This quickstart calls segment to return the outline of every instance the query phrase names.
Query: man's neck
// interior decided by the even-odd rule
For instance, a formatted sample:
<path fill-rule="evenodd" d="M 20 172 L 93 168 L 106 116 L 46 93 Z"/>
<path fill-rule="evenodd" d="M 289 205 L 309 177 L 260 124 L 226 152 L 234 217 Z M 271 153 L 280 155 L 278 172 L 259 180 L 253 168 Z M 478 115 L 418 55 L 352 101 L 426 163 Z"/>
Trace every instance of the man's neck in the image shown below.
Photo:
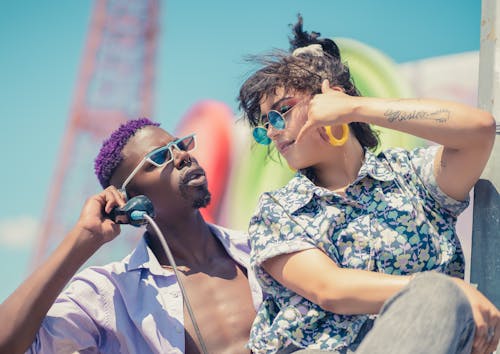
<path fill-rule="evenodd" d="M 183 218 L 178 218 L 173 222 L 166 222 L 158 219 L 157 223 L 171 251 L 175 261 L 178 266 L 184 266 L 191 269 L 202 267 L 220 254 L 221 248 L 220 243 L 212 233 L 208 225 L 203 218 L 199 211 Z M 168 261 L 162 246 L 154 231 L 148 228 L 148 244 L 159 261 L 161 265 L 170 265 Z"/>

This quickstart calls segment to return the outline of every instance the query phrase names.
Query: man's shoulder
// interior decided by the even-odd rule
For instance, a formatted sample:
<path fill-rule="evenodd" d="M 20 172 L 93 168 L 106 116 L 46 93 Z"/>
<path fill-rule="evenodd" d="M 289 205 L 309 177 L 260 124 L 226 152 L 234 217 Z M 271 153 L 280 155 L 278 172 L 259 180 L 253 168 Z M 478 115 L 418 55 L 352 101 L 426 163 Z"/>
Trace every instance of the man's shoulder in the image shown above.
<path fill-rule="evenodd" d="M 225 238 L 227 238 L 233 241 L 244 241 L 248 240 L 248 233 L 242 230 L 233 229 L 225 227 L 220 225 L 214 224 L 209 224 L 209 226 L 212 230 L 218 234 L 217 236 L 221 236 Z"/>
<path fill-rule="evenodd" d="M 103 283 L 116 282 L 116 279 L 120 278 L 124 278 L 126 274 L 130 273 L 131 259 L 138 250 L 139 244 L 133 251 L 120 260 L 111 262 L 101 265 L 90 265 L 80 271 L 73 277 L 72 281 L 83 281 L 91 283 Z"/>
<path fill-rule="evenodd" d="M 213 224 L 209 224 L 213 234 L 220 240 L 231 257 L 238 260 L 246 265 L 248 256 L 250 252 L 250 249 L 248 233 L 244 231 L 227 228 L 222 226 Z"/>
<path fill-rule="evenodd" d="M 92 265 L 82 270 L 74 276 L 73 281 L 78 280 L 90 282 L 105 282 L 108 280 L 123 274 L 127 272 L 127 267 L 129 256 L 120 261 L 116 261 L 108 263 L 104 265 Z"/>

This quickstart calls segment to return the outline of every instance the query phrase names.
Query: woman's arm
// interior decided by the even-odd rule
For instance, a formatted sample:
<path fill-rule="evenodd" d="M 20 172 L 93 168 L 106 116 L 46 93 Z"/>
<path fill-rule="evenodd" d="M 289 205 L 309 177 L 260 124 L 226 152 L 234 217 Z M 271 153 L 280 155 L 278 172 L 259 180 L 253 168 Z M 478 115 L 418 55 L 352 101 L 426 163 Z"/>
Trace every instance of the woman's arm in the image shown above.
<path fill-rule="evenodd" d="M 386 300 L 403 288 L 410 280 L 412 276 L 399 276 L 354 269 L 341 268 L 336 265 L 331 258 L 317 248 L 277 256 L 265 261 L 262 266 L 269 274 L 284 286 L 323 308 L 327 311 L 339 314 L 377 314 Z"/>
<path fill-rule="evenodd" d="M 85 262 L 100 246 L 116 237 L 120 230 L 119 226 L 110 220 L 103 217 L 103 210 L 108 214 L 114 206 L 125 204 L 122 196 L 114 187 L 110 187 L 86 202 L 76 226 L 69 233 L 50 257 L 0 305 L 0 318 L 4 319 L 0 325 L 0 353 L 22 353 L 31 345 L 41 324 L 49 309 L 66 284 Z"/>
<path fill-rule="evenodd" d="M 411 281 L 412 276 L 399 276 L 354 269 L 340 268 L 325 254 L 316 248 L 277 256 L 265 261 L 262 266 L 270 275 L 284 286 L 328 311 L 339 314 L 375 314 L 379 312 L 385 301 L 394 295 Z M 483 353 L 488 348 L 489 352 L 496 346 L 500 337 L 500 333 L 496 332 L 493 338 L 488 341 L 488 331 L 500 327 L 500 312 L 489 300 L 472 286 L 461 279 L 453 278 L 456 283 L 464 292 L 470 303 L 476 325 L 476 331 L 474 339 L 474 353 Z"/>
<path fill-rule="evenodd" d="M 430 99 L 389 99 L 349 96 L 337 89 L 330 88 L 326 79 L 322 87 L 322 94 L 314 96 L 309 105 L 309 117 L 299 137 L 306 131 L 314 127 L 358 121 L 385 127 L 414 135 L 434 142 L 443 146 L 441 150 L 436 156 L 434 170 L 438 185 L 449 196 L 457 200 L 464 200 L 475 183 L 480 176 L 489 158 L 495 137 L 495 121 L 491 114 L 470 106 L 454 102 Z"/>
<path fill-rule="evenodd" d="M 434 172 L 439 187 L 448 195 L 457 200 L 464 200 L 480 176 L 489 158 L 495 137 L 495 121 L 489 113 L 463 104 L 448 101 L 407 99 L 401 100 L 373 99 L 362 99 L 355 115 L 366 122 L 408 133 L 441 144 L 442 148 L 436 156 L 434 164 Z"/>

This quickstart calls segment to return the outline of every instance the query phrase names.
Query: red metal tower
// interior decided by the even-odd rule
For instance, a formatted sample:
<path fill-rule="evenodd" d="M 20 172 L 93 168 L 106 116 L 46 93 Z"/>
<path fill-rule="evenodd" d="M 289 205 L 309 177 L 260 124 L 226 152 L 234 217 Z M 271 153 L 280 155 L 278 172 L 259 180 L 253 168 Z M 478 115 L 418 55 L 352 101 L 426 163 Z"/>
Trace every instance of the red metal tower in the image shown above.
<path fill-rule="evenodd" d="M 73 103 L 48 199 L 34 258 L 34 266 L 39 263 L 54 249 L 77 219 L 85 198 L 99 190 L 99 185 L 93 173 L 93 161 L 101 145 L 103 139 L 122 122 L 142 116 L 151 117 L 153 110 L 153 93 L 159 0 L 95 0 L 94 7 Z M 119 242 L 113 242 L 113 250 L 119 249 Z M 121 235 L 122 244 L 129 240 L 125 235 Z M 100 257 L 110 251 L 106 250 Z"/>

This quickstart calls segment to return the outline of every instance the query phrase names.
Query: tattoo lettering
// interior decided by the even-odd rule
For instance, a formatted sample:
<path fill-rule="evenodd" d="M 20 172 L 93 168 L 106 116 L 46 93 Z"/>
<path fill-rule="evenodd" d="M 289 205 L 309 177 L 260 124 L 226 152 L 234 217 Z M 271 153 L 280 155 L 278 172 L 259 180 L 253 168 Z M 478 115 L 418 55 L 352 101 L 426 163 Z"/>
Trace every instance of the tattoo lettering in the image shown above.
<path fill-rule="evenodd" d="M 451 113 L 449 110 L 443 109 L 437 110 L 432 112 L 424 111 L 416 111 L 416 110 L 408 112 L 404 111 L 388 109 L 384 114 L 384 115 L 390 123 L 395 122 L 399 122 L 411 120 L 432 120 L 438 123 L 444 123 L 448 121 Z"/>

